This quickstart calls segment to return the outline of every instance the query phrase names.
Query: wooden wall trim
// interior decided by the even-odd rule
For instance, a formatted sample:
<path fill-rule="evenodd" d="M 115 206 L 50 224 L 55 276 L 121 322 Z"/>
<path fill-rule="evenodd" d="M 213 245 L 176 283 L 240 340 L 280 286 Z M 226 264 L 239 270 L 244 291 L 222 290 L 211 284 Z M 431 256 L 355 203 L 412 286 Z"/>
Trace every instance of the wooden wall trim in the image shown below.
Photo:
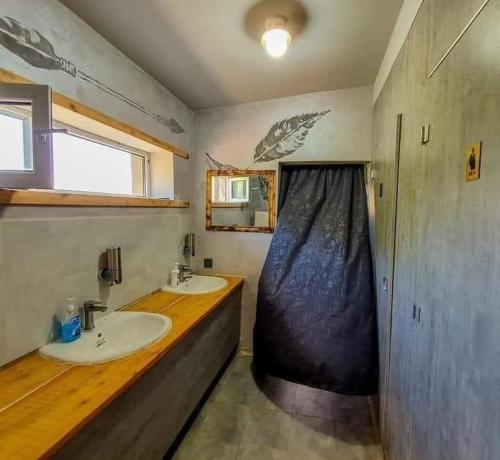
<path fill-rule="evenodd" d="M 160 139 L 154 136 L 148 134 L 134 127 L 96 110 L 86 105 L 53 90 L 52 95 L 53 103 L 57 105 L 89 118 L 103 124 L 149 143 L 155 146 L 172 153 L 184 159 L 189 159 L 189 154 L 184 150 Z M 35 83 L 27 79 L 0 67 L 0 82 L 8 83 L 30 84 Z"/>
<path fill-rule="evenodd" d="M 219 203 L 216 202 L 212 203 L 212 208 L 223 209 L 229 208 L 230 209 L 240 209 L 248 207 L 248 203 Z"/>
<path fill-rule="evenodd" d="M 189 201 L 142 197 L 128 196 L 96 195 L 91 194 L 69 193 L 38 190 L 28 190 L 0 189 L 0 206 L 64 206 L 87 207 L 137 207 L 160 208 L 187 208 L 191 205 Z"/>

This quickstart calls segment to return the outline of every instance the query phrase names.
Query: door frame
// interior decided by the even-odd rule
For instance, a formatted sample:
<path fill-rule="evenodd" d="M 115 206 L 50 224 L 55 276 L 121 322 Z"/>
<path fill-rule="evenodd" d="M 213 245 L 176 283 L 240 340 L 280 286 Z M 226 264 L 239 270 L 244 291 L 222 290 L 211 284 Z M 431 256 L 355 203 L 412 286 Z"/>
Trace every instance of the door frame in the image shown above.
<path fill-rule="evenodd" d="M 383 403 L 381 407 L 381 434 L 383 441 L 384 449 L 390 448 L 390 437 L 388 431 L 389 416 L 390 410 L 391 378 L 390 380 L 391 370 L 392 340 L 392 330 L 394 310 L 395 275 L 397 244 L 397 233 L 399 198 L 400 170 L 400 161 L 402 141 L 403 117 L 402 113 L 397 113 L 394 171 L 395 169 L 395 179 L 393 191 L 392 233 L 390 265 L 391 269 L 390 277 L 388 277 L 389 286 L 387 300 L 387 317 L 386 317 L 388 336 L 386 341 L 384 354 L 385 358 L 385 373 L 383 377 L 385 392 Z"/>

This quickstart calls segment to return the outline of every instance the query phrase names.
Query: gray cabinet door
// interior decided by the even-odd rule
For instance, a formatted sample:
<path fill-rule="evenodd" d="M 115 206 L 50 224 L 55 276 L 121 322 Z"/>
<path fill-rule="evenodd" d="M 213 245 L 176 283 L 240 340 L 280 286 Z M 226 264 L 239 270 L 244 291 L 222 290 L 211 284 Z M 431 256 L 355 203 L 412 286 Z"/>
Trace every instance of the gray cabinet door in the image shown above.
<path fill-rule="evenodd" d="M 390 369 L 389 408 L 389 457 L 394 460 L 408 460 L 416 457 L 415 414 L 419 406 L 419 380 L 426 371 L 419 347 L 422 329 L 417 317 L 420 292 L 419 274 L 425 270 L 425 258 L 422 250 L 424 222 L 425 194 L 422 185 L 427 166 L 425 161 L 429 144 L 421 144 L 422 127 L 430 123 L 428 112 L 428 81 L 427 74 L 430 64 L 430 26 L 427 20 L 426 10 L 429 6 L 424 2 L 420 13 L 415 22 L 402 52 L 402 58 L 406 61 L 404 75 L 405 99 L 399 168 L 399 191 L 398 189 L 392 335 Z"/>
<path fill-rule="evenodd" d="M 419 287 L 417 281 L 421 263 L 420 240 L 419 226 L 421 217 L 419 210 L 422 206 L 419 183 L 423 147 L 419 143 L 420 126 L 422 125 L 422 112 L 414 109 L 404 115 L 400 164 L 400 176 L 397 211 L 393 304 L 392 311 L 392 332 L 390 366 L 389 399 L 389 449 L 391 459 L 405 460 L 411 458 L 411 440 L 413 405 L 414 400 L 415 346 L 418 339 L 417 323 L 414 308 L 418 295 Z M 426 88 L 422 86 L 420 93 L 426 95 Z"/>
<path fill-rule="evenodd" d="M 500 216 L 499 208 L 500 146 L 500 0 L 490 0 L 435 73 L 428 78 L 443 48 L 443 37 L 456 37 L 450 30 L 458 25 L 446 17 L 470 17 L 468 10 L 480 2 L 429 0 L 424 3 L 375 108 L 375 160 L 385 161 L 386 136 L 393 137 L 387 117 L 397 115 L 395 99 L 402 98 L 403 130 L 400 163 L 400 184 L 397 209 L 396 250 L 390 357 L 389 388 L 382 389 L 388 402 L 386 446 L 391 460 L 491 460 L 500 458 L 500 400 L 498 396 L 500 381 Z M 466 146 L 482 141 L 481 178 L 475 182 L 465 182 Z M 377 247 L 377 284 L 379 288 L 381 270 L 387 270 L 388 238 L 383 232 L 390 229 L 386 214 L 380 214 L 377 206 L 377 242 L 384 241 L 382 264 Z M 424 145 L 419 143 L 421 127 L 431 124 L 430 141 Z M 385 310 L 386 298 L 379 293 L 378 300 Z M 413 303 L 417 304 L 417 320 L 413 319 Z M 390 204 L 383 210 L 390 213 Z"/>
<path fill-rule="evenodd" d="M 380 423 L 381 434 L 385 444 L 388 442 L 386 416 L 389 375 L 389 359 L 391 335 L 392 307 L 392 287 L 394 256 L 396 206 L 398 169 L 397 164 L 398 151 L 395 140 L 398 135 L 398 116 L 393 114 L 393 106 L 381 96 L 375 109 L 375 132 L 380 134 L 380 138 L 375 140 L 375 145 L 373 163 L 376 174 L 374 190 L 375 202 L 375 243 L 374 247 L 375 255 L 375 278 L 377 301 L 378 342 L 380 353 L 379 403 Z"/>
<path fill-rule="evenodd" d="M 419 293 L 424 312 L 417 346 L 419 367 L 427 371 L 416 374 L 413 420 L 414 458 L 428 460 L 448 459 L 465 460 L 491 460 L 500 458 L 500 403 L 498 396 L 500 381 L 500 218 L 499 203 L 500 147 L 500 1 L 491 0 L 430 80 L 429 91 L 432 137 L 426 157 L 426 172 L 423 184 L 426 222 L 423 230 L 425 261 L 418 283 L 426 288 Z M 482 140 L 481 178 L 474 182 L 465 182 L 466 146 Z"/>

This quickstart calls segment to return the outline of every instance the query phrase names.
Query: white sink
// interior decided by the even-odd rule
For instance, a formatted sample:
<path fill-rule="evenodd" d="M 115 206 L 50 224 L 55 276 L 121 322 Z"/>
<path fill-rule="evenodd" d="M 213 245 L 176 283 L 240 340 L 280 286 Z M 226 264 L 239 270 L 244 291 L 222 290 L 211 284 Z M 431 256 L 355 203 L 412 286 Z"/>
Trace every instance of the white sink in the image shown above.
<path fill-rule="evenodd" d="M 39 350 L 42 355 L 77 364 L 94 364 L 114 360 L 129 355 L 148 346 L 166 336 L 172 327 L 171 319 L 163 315 L 139 312 L 113 312 L 95 321 L 95 327 L 92 331 L 86 332 L 82 331 L 82 338 L 70 343 L 54 342 L 46 345 Z"/>
<path fill-rule="evenodd" d="M 174 288 L 168 285 L 162 288 L 163 291 L 171 292 L 179 294 L 189 294 L 187 295 L 205 294 L 217 291 L 227 286 L 228 284 L 227 280 L 219 277 L 211 276 L 194 275 L 182 283 L 180 283 L 178 287 Z"/>

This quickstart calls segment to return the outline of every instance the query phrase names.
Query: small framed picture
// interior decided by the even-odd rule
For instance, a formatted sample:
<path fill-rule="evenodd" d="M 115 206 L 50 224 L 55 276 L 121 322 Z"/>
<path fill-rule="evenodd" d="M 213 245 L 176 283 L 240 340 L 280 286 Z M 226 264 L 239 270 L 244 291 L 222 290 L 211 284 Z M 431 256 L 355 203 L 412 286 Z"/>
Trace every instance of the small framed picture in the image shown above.
<path fill-rule="evenodd" d="M 482 143 L 480 142 L 478 143 L 467 145 L 466 158 L 465 178 L 467 182 L 479 180 L 480 176 L 481 158 Z"/>

